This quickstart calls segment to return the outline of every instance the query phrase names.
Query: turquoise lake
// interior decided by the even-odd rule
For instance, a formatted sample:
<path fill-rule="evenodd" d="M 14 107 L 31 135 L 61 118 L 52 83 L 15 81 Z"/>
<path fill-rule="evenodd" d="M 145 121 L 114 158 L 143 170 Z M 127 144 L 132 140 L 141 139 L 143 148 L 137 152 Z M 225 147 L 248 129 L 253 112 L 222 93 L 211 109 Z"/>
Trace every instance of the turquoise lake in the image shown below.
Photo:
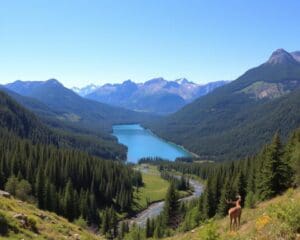
<path fill-rule="evenodd" d="M 174 161 L 178 157 L 188 157 L 192 155 L 190 153 L 179 146 L 166 141 L 153 134 L 150 130 L 144 128 L 138 124 L 130 124 L 126 125 L 113 125 L 113 135 L 117 137 L 118 142 L 128 147 L 127 161 L 135 163 L 140 159 L 144 157 L 158 157 Z"/>

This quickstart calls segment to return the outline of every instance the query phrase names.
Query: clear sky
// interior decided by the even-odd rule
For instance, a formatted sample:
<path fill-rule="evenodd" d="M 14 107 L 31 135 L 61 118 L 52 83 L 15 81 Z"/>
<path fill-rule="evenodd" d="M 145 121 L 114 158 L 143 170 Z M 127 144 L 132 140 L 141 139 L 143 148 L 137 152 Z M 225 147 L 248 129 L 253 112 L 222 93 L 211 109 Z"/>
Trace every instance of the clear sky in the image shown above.
<path fill-rule="evenodd" d="M 121 82 L 127 79 L 140 82 L 156 77 L 171 79 L 185 77 L 195 82 L 202 83 L 218 80 L 233 80 L 248 69 L 267 60 L 272 51 L 278 48 L 284 48 L 289 51 L 300 50 L 300 0 L 293 0 L 189 0 L 97 0 L 93 1 L 83 0 L 19 0 L 2 0 L 0 6 L 0 84 L 18 80 L 45 80 L 51 78 L 56 78 L 68 87 L 85 85 L 91 83 L 99 84 Z"/>

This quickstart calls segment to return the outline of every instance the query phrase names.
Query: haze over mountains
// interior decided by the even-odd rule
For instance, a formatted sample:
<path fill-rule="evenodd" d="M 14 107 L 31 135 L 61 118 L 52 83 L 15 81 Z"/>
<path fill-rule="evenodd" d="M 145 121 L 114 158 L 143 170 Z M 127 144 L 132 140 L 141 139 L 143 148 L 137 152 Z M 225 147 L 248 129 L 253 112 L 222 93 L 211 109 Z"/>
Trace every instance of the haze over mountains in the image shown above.
<path fill-rule="evenodd" d="M 221 160 L 228 159 L 236 159 L 254 154 L 258 150 L 260 146 L 268 141 L 276 130 L 280 130 L 281 134 L 286 137 L 290 131 L 300 126 L 300 64 L 297 52 L 291 54 L 282 49 L 277 49 L 270 57 L 267 61 L 259 66 L 249 70 L 236 80 L 224 86 L 217 89 L 211 93 L 196 100 L 177 112 L 164 118 L 159 121 L 149 123 L 148 126 L 158 134 L 171 141 L 184 146 L 188 149 L 200 155 L 201 158 Z"/>
<path fill-rule="evenodd" d="M 130 80 L 125 81 L 120 84 L 106 84 L 102 86 L 89 85 L 81 89 L 73 88 L 73 90 L 83 97 L 104 103 L 137 111 L 154 113 L 159 114 L 167 114 L 175 112 L 185 105 L 191 102 L 197 98 L 205 95 L 217 88 L 229 82 L 227 81 L 218 81 L 209 83 L 202 85 L 191 82 L 184 78 L 171 81 L 166 80 L 163 78 L 155 78 L 143 83 L 136 83 Z"/>

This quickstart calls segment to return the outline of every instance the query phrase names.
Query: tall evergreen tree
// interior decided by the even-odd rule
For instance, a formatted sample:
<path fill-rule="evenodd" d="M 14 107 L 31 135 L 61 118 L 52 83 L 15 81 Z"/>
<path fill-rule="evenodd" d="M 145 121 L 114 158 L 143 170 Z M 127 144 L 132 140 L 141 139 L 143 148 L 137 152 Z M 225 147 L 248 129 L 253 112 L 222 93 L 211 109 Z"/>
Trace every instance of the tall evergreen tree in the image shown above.
<path fill-rule="evenodd" d="M 174 223 L 175 218 L 178 213 L 179 206 L 178 197 L 174 183 L 171 183 L 169 187 L 166 195 L 164 208 L 163 210 L 164 222 L 166 225 L 170 225 L 173 223 Z"/>
<path fill-rule="evenodd" d="M 70 179 L 67 183 L 64 194 L 63 202 L 64 204 L 64 209 L 65 215 L 71 222 L 76 217 L 75 212 L 76 211 L 75 209 L 74 200 L 75 202 L 74 191 L 73 186 L 71 181 Z"/>
<path fill-rule="evenodd" d="M 262 153 L 263 160 L 261 168 L 259 172 L 258 178 L 259 180 L 257 184 L 258 192 L 259 195 L 262 200 L 270 198 L 286 189 L 290 183 L 291 174 L 291 170 L 289 166 L 283 159 L 283 152 L 280 140 L 279 134 L 277 132 L 273 138 L 272 143 L 265 148 L 263 154 Z"/>
<path fill-rule="evenodd" d="M 36 179 L 35 188 L 35 192 L 37 199 L 38 203 L 38 207 L 42 209 L 45 209 L 45 202 L 44 204 L 45 196 L 45 178 L 43 169 L 39 168 L 38 171 Z"/>

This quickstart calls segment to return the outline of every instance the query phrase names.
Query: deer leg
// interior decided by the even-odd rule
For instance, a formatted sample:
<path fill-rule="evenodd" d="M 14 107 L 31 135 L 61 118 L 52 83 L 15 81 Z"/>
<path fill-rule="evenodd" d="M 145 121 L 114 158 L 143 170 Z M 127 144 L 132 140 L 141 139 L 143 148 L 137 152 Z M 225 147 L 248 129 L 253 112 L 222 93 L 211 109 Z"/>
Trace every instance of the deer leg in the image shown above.
<path fill-rule="evenodd" d="M 233 228 L 235 232 L 237 229 L 237 220 L 238 219 L 234 218 L 234 224 L 233 222 L 234 227 Z"/>

